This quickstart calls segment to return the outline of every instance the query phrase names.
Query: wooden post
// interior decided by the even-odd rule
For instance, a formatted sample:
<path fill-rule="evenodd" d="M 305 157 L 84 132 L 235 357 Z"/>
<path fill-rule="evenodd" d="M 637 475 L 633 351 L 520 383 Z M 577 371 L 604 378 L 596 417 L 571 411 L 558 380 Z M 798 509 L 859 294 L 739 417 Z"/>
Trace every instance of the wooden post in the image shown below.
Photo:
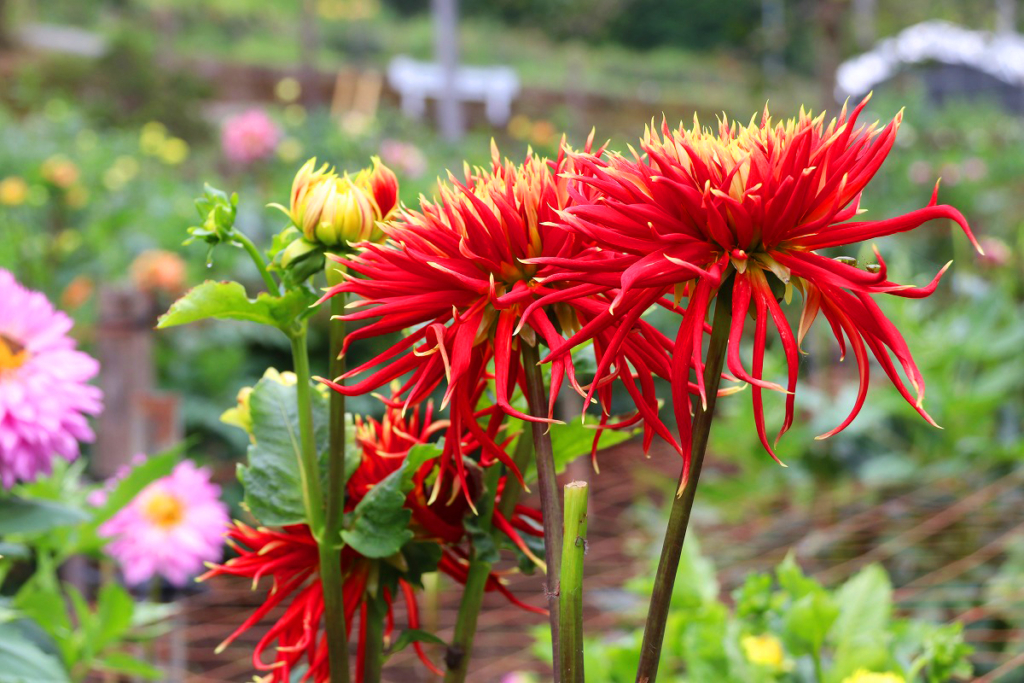
<path fill-rule="evenodd" d="M 442 87 L 438 97 L 437 108 L 437 118 L 441 134 L 446 141 L 453 142 L 462 138 L 464 127 L 463 113 L 456 85 L 459 53 L 458 40 L 458 0 L 431 0 L 434 18 L 435 46 L 435 57 L 442 71 Z"/>
<path fill-rule="evenodd" d="M 99 323 L 97 333 L 98 356 L 101 366 L 100 385 L 104 395 L 104 410 L 98 421 L 96 446 L 91 464 L 92 473 L 98 478 L 107 478 L 114 475 L 118 468 L 129 463 L 133 455 L 147 452 L 147 425 L 145 405 L 141 398 L 151 395 L 154 379 L 152 356 L 152 304 L 148 297 L 128 287 L 101 287 L 99 294 Z"/>

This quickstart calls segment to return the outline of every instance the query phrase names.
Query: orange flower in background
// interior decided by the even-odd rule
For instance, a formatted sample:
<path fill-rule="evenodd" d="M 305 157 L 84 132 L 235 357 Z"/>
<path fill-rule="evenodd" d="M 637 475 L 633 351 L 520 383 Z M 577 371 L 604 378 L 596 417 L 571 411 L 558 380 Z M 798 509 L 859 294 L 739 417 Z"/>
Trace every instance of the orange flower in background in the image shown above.
<path fill-rule="evenodd" d="M 169 251 L 155 249 L 145 251 L 135 258 L 129 268 L 129 274 L 134 285 L 141 291 L 151 293 L 162 292 L 172 296 L 176 296 L 184 291 L 187 277 L 185 261 L 178 254 Z"/>
<path fill-rule="evenodd" d="M 953 207 L 937 204 L 935 192 L 927 207 L 891 219 L 858 221 L 860 195 L 892 149 L 902 112 L 882 129 L 856 124 L 866 99 L 849 114 L 846 110 L 826 125 L 822 114 L 773 123 L 766 108 L 760 120 L 741 127 L 722 119 L 716 132 L 702 127 L 648 130 L 641 144 L 646 157 L 575 155 L 579 188 L 599 193 L 596 198 L 576 192 L 576 203 L 560 215 L 566 228 L 621 256 L 622 270 L 611 311 L 601 325 L 616 328 L 639 302 L 644 308 L 648 293 L 686 295 L 687 303 L 674 345 L 671 377 L 676 417 L 688 469 L 690 449 L 690 405 L 686 383 L 695 369 L 700 395 L 704 398 L 702 344 L 709 307 L 724 285 L 731 288 L 731 323 L 727 359 L 728 371 L 752 387 L 756 427 L 764 448 L 775 457 L 766 435 L 762 403 L 763 388 L 786 392 L 786 415 L 779 436 L 792 424 L 800 342 L 819 312 L 828 320 L 844 353 L 848 339 L 859 366 L 860 390 L 850 415 L 829 436 L 849 425 L 863 404 L 869 380 L 869 350 L 897 389 L 926 420 L 933 422 L 921 406 L 925 385 L 903 338 L 874 302 L 877 293 L 919 298 L 932 294 L 945 267 L 926 288 L 889 282 L 883 259 L 865 270 L 817 252 L 911 230 L 932 219 L 945 218 L 956 221 L 977 247 L 964 217 Z M 779 334 L 789 369 L 786 387 L 762 379 L 763 357 L 769 321 Z M 803 313 L 796 333 L 791 329 L 779 301 L 789 302 L 795 290 L 803 296 Z M 749 368 L 740 357 L 740 342 L 749 313 L 755 319 L 754 354 Z M 556 359 L 599 331 L 592 328 L 574 336 L 551 354 Z M 899 374 L 898 363 L 914 391 L 907 388 Z"/>
<path fill-rule="evenodd" d="M 41 173 L 45 181 L 62 189 L 68 189 L 76 183 L 79 177 L 79 171 L 76 165 L 69 159 L 61 155 L 55 155 L 44 162 L 41 167 Z"/>

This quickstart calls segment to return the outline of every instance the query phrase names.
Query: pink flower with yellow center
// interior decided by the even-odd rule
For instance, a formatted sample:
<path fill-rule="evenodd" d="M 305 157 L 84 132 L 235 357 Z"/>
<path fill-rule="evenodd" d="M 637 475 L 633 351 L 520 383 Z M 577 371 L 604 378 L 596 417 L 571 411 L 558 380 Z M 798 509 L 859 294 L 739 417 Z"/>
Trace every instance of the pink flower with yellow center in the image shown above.
<path fill-rule="evenodd" d="M 132 585 L 141 584 L 159 575 L 175 586 L 182 586 L 202 571 L 204 563 L 220 560 L 222 554 L 223 538 L 230 522 L 226 505 L 219 500 L 220 488 L 211 482 L 209 472 L 187 460 L 178 464 L 170 475 L 148 485 L 133 500 L 99 528 L 100 536 L 110 539 L 106 550 L 120 565 L 126 582 Z"/>
<path fill-rule="evenodd" d="M 646 157 L 575 155 L 578 188 L 575 204 L 560 214 L 564 226 L 616 256 L 622 270 L 608 315 L 555 350 L 554 359 L 606 327 L 617 328 L 637 306 L 644 308 L 673 292 L 687 301 L 673 349 L 671 383 L 686 468 L 690 452 L 690 406 L 687 385 L 692 369 L 704 399 L 702 342 L 712 301 L 724 290 L 731 291 L 731 315 L 727 359 L 728 372 L 752 387 L 756 428 L 764 448 L 775 457 L 766 434 L 762 404 L 762 389 L 786 392 L 786 414 L 779 436 L 792 424 L 799 362 L 799 344 L 819 312 L 827 319 L 844 354 L 849 343 L 859 367 L 860 389 L 850 416 L 820 439 L 844 429 L 861 409 L 869 384 L 869 350 L 900 393 L 928 422 L 933 422 L 923 408 L 924 382 L 902 336 L 874 301 L 878 293 L 918 299 L 932 294 L 944 269 L 924 288 L 891 283 L 883 260 L 864 269 L 819 253 L 823 249 L 844 246 L 913 229 L 935 218 L 955 220 L 977 247 L 964 217 L 951 206 L 937 205 L 935 192 L 928 206 L 888 220 L 857 220 L 861 194 L 892 148 L 903 113 L 899 113 L 884 129 L 856 124 L 867 99 L 848 115 L 846 109 L 826 126 L 823 114 L 773 123 L 766 109 L 760 121 L 741 127 L 723 120 L 716 131 L 699 127 L 647 131 L 641 145 Z M 769 322 L 778 332 L 789 368 L 785 388 L 762 378 L 763 358 Z M 790 302 L 794 290 L 803 296 L 803 313 L 796 333 L 790 326 L 780 302 Z M 753 357 L 749 366 L 740 357 L 740 342 L 750 313 L 755 320 Z M 897 364 L 913 389 L 907 389 Z M 578 277 L 590 272 L 580 265 Z"/>
<path fill-rule="evenodd" d="M 7 489 L 19 481 L 31 481 L 43 474 L 50 474 L 54 457 L 72 460 L 78 456 L 80 442 L 90 442 L 95 437 L 86 417 L 101 412 L 101 391 L 86 383 L 98 373 L 99 365 L 92 357 L 76 349 L 76 341 L 68 335 L 73 325 L 71 318 L 54 308 L 42 293 L 30 291 L 21 286 L 8 271 L 0 269 L 0 485 Z"/>

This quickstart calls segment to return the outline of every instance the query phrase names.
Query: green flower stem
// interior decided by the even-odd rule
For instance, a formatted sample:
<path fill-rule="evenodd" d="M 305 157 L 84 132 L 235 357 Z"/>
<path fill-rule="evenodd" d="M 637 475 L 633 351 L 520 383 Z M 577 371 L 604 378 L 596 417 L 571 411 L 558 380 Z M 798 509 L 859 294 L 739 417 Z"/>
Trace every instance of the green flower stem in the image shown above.
<path fill-rule="evenodd" d="M 559 609 L 557 580 L 560 575 L 562 543 L 562 516 L 556 478 L 550 434 L 545 426 L 537 424 L 532 430 L 543 519 L 545 550 L 545 559 L 547 567 L 546 584 L 546 593 L 552 637 L 554 683 L 559 683 L 561 670 L 559 662 Z M 539 350 L 520 339 L 520 344 L 524 367 L 526 391 L 530 414 L 536 417 L 547 417 L 547 399 L 542 372 L 539 363 Z"/>
<path fill-rule="evenodd" d="M 300 438 L 300 451 L 299 466 L 303 497 L 307 520 L 314 536 L 320 538 L 324 527 L 324 505 L 318 470 L 318 461 L 315 442 L 312 410 L 311 383 L 306 326 L 303 322 L 297 330 L 290 335 L 295 374 L 297 378 L 296 389 Z"/>
<path fill-rule="evenodd" d="M 342 547 L 341 535 L 344 513 L 345 491 L 346 426 L 345 419 L 345 396 L 333 390 L 330 395 L 329 412 L 330 438 L 328 460 L 328 489 L 326 493 L 326 514 L 323 538 L 319 544 L 321 573 L 325 604 L 325 619 L 328 647 L 330 679 L 342 683 L 349 683 L 348 645 L 343 598 L 343 579 L 340 566 L 340 554 Z M 332 380 L 345 372 L 345 361 L 340 356 L 345 333 L 344 321 L 332 321 L 330 328 L 330 371 Z M 332 316 L 343 315 L 345 302 L 344 294 L 338 294 L 331 299 L 330 309 Z"/>
<path fill-rule="evenodd" d="M 449 646 L 447 659 L 449 668 L 445 675 L 445 683 L 462 683 L 466 678 L 480 611 L 487 581 L 493 564 L 480 558 L 474 548 L 458 612 L 452 641 Z M 494 464 L 485 473 L 485 499 L 480 507 L 479 524 L 484 533 L 491 533 L 497 488 L 502 470 L 500 464 Z"/>
<path fill-rule="evenodd" d="M 268 270 L 264 258 L 258 249 L 251 240 L 238 230 L 235 230 L 233 234 L 234 239 L 239 242 L 252 259 L 267 287 L 268 292 L 274 295 L 280 294 L 280 289 L 278 284 Z"/>
<path fill-rule="evenodd" d="M 366 638 L 364 654 L 364 673 L 363 680 L 358 683 L 379 683 L 381 680 L 383 664 L 384 632 L 386 608 L 383 598 L 379 594 L 368 599 L 366 615 Z"/>
<path fill-rule="evenodd" d="M 561 654 L 561 683 L 584 683 L 584 655 L 582 620 L 583 569 L 586 546 L 588 495 L 588 483 L 577 481 L 564 486 L 564 534 L 559 591 L 560 610 L 559 635 Z"/>
<path fill-rule="evenodd" d="M 675 578 L 708 441 L 728 340 L 731 316 L 731 299 L 725 285 L 719 291 L 713 322 L 713 328 L 707 353 L 704 378 L 707 398 L 706 409 L 698 402 L 693 422 L 692 439 L 692 462 L 687 483 L 680 494 L 674 498 L 669 521 L 656 575 L 646 622 L 636 683 L 654 683 L 656 679 Z"/>
<path fill-rule="evenodd" d="M 320 572 L 325 604 L 325 618 L 328 641 L 329 664 L 332 680 L 343 683 L 349 680 L 347 659 L 348 647 L 344 619 L 343 598 L 340 553 L 340 532 L 330 535 L 325 517 L 323 492 L 321 488 L 313 425 L 311 394 L 311 378 L 308 354 L 306 328 L 304 323 L 291 337 L 295 373 L 297 378 L 296 389 L 299 423 L 301 454 L 299 461 L 300 476 L 308 524 L 318 544 Z"/>
<path fill-rule="evenodd" d="M 825 683 L 825 677 L 822 663 L 820 647 L 811 652 L 815 673 L 815 679 L 817 683 Z M 914 680 L 913 678 L 909 680 Z"/>

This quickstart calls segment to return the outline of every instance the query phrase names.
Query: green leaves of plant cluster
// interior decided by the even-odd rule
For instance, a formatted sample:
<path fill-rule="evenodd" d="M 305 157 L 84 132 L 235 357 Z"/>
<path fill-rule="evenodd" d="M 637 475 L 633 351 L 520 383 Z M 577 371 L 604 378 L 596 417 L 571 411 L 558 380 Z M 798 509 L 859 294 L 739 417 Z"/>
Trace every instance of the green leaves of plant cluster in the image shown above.
<path fill-rule="evenodd" d="M 406 543 L 412 540 L 414 534 L 408 527 L 412 513 L 404 504 L 413 484 L 413 476 L 420 466 L 429 460 L 438 457 L 443 449 L 443 443 L 429 443 L 413 446 L 399 468 L 374 487 L 369 492 L 356 506 L 342 536 L 345 543 L 367 558 L 385 558 L 399 552 Z"/>
<path fill-rule="evenodd" d="M 295 384 L 284 381 L 278 373 L 269 371 L 254 388 L 249 400 L 253 441 L 248 450 L 247 465 L 238 464 L 238 476 L 245 490 L 244 502 L 253 515 L 265 525 L 278 526 L 306 523 L 299 464 L 301 445 Z M 328 426 L 328 398 L 319 391 L 311 391 L 315 441 L 319 460 L 323 463 L 329 443 Z M 352 457 L 347 459 L 358 464 L 358 457 L 348 449 Z"/>
<path fill-rule="evenodd" d="M 719 683 L 839 683 L 858 670 L 895 673 L 910 683 L 939 683 L 970 674 L 970 647 L 964 644 L 960 625 L 939 625 L 893 617 L 892 586 L 883 567 L 870 564 L 832 591 L 804 573 L 790 555 L 772 573 L 751 574 L 732 595 L 734 607 L 730 608 L 720 599 L 718 581 L 711 563 L 700 555 L 699 548 L 688 536 L 672 598 L 672 610 L 667 627 L 661 665 L 662 676 L 669 680 L 712 681 Z M 639 631 L 627 630 L 626 634 L 609 641 L 589 641 L 585 650 L 588 679 L 596 683 L 630 683 L 634 679 L 640 643 Z M 626 585 L 638 607 L 646 603 L 650 580 L 644 577 Z M 771 657 L 762 651 L 760 661 L 746 651 L 754 639 L 778 647 Z M 813 659 L 820 656 L 823 678 L 815 677 Z M 546 648 L 538 647 L 535 652 L 542 655 Z"/>

